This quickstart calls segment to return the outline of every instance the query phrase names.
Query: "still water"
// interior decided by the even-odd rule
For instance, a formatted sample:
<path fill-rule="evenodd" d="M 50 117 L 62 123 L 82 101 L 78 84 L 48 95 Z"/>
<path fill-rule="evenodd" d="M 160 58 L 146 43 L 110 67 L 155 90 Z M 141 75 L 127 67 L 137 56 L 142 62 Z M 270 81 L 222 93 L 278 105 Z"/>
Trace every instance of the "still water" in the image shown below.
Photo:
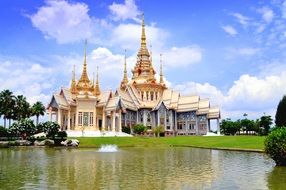
<path fill-rule="evenodd" d="M 118 152 L 97 152 L 97 149 L 63 149 L 41 148 L 11 148 L 9 149 L 0 149 L 0 189 L 112 189 L 201 189 L 286 189 L 286 168 L 280 167 L 274 167 L 274 162 L 265 155 L 260 153 L 240 152 L 190 148 L 123 148 L 118 150 Z"/>

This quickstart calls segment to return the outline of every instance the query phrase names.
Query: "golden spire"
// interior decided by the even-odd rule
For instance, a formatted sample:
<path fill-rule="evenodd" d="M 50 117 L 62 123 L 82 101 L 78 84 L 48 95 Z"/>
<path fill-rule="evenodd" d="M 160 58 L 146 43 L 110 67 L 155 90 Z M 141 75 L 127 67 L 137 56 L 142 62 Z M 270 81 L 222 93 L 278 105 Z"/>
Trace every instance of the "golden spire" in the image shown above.
<path fill-rule="evenodd" d="M 100 95 L 101 91 L 100 93 L 99 80 L 98 69 L 98 65 L 97 68 L 97 74 L 96 79 L 97 77 L 96 82 L 94 89 L 94 92 L 96 96 Z"/>
<path fill-rule="evenodd" d="M 142 15 L 142 27 L 141 42 L 141 48 L 144 47 L 146 48 L 146 40 L 145 29 L 144 16 L 144 12 Z"/>
<path fill-rule="evenodd" d="M 125 50 L 124 65 L 124 74 L 123 79 L 121 83 L 121 88 L 125 88 L 128 83 L 127 71 L 127 67 L 126 58 L 127 60 L 126 55 L 126 48 Z"/>
<path fill-rule="evenodd" d="M 93 77 L 92 84 L 93 88 L 95 83 L 94 82 L 95 77 L 95 73 L 93 71 Z"/>
<path fill-rule="evenodd" d="M 75 73 L 75 65 L 73 65 L 72 78 L 70 90 L 71 90 L 71 93 L 75 94 L 76 92 L 76 88 Z"/>
<path fill-rule="evenodd" d="M 150 62 L 152 66 L 152 45 L 150 45 Z"/>
<path fill-rule="evenodd" d="M 81 77 L 79 81 L 79 83 L 83 83 L 87 84 L 91 82 L 90 81 L 87 74 L 87 67 L 86 56 L 86 52 L 87 40 L 85 40 L 84 56 L 83 69 Z"/>
<path fill-rule="evenodd" d="M 162 54 L 160 54 L 160 84 L 164 84 L 163 76 L 162 65 Z"/>

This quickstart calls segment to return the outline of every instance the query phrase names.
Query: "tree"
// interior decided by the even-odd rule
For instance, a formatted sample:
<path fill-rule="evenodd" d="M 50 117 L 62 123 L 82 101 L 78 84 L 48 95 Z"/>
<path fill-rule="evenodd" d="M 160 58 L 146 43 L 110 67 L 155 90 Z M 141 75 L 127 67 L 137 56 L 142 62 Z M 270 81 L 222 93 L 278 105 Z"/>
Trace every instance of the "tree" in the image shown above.
<path fill-rule="evenodd" d="M 262 116 L 260 119 L 259 126 L 262 131 L 261 130 L 261 135 L 268 135 L 270 128 L 270 127 L 272 124 L 273 123 L 272 120 L 271 116 Z"/>
<path fill-rule="evenodd" d="M 27 118 L 31 116 L 31 113 L 30 104 L 27 102 L 26 97 L 25 97 L 22 95 L 18 95 L 16 98 L 15 106 L 14 113 L 15 111 L 14 115 L 14 119 L 18 120 L 19 122 L 22 118 L 23 119 Z"/>
<path fill-rule="evenodd" d="M 231 119 L 226 119 L 228 120 L 222 120 L 221 127 L 221 132 L 226 135 L 234 135 L 239 131 L 241 127 L 240 122 L 239 120 L 235 122 L 230 120 Z"/>
<path fill-rule="evenodd" d="M 34 103 L 31 109 L 32 111 L 32 115 L 35 116 L 36 116 L 36 125 L 40 124 L 39 123 L 39 116 L 41 115 L 43 116 L 45 112 L 45 108 L 43 104 L 42 103 L 38 101 L 39 102 Z"/>
<path fill-rule="evenodd" d="M 4 122 L 4 126 L 6 129 L 6 122 L 8 118 L 9 120 L 13 118 L 13 112 L 15 105 L 15 98 L 12 92 L 8 90 L 4 90 L 0 92 L 0 115 L 3 115 Z M 9 126 L 10 128 L 10 123 Z"/>
<path fill-rule="evenodd" d="M 275 118 L 275 122 L 276 126 L 280 127 L 285 126 L 286 126 L 286 96 L 284 95 L 282 99 L 280 101 L 277 107 Z"/>

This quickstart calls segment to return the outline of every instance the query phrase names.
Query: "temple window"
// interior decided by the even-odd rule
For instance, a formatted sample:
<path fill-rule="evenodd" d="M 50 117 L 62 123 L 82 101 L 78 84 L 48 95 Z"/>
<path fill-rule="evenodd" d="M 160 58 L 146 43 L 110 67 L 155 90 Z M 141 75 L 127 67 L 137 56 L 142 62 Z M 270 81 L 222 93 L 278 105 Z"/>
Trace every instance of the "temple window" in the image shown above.
<path fill-rule="evenodd" d="M 81 126 L 82 126 L 82 122 L 83 118 L 82 112 L 79 112 L 78 117 L 78 125 Z"/>
<path fill-rule="evenodd" d="M 84 112 L 83 115 L 83 124 L 84 126 L 88 126 L 89 112 Z"/>
<path fill-rule="evenodd" d="M 147 115 L 147 122 L 151 122 L 151 114 L 149 112 Z"/>
<path fill-rule="evenodd" d="M 189 126 L 189 130 L 194 130 L 195 128 L 195 124 L 194 123 L 190 123 Z"/>
<path fill-rule="evenodd" d="M 93 126 L 93 112 L 90 112 L 89 115 L 89 125 L 92 126 Z"/>
<path fill-rule="evenodd" d="M 152 91 L 151 93 L 151 99 L 150 97 L 151 101 L 153 101 L 154 95 Z"/>

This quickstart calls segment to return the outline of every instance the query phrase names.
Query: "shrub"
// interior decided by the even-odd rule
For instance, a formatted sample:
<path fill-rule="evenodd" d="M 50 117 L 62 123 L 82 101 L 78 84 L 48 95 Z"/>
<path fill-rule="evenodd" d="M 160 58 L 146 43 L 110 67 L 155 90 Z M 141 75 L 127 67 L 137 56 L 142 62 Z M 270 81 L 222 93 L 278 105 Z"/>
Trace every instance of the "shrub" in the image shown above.
<path fill-rule="evenodd" d="M 159 134 L 164 133 L 164 127 L 162 126 L 158 126 L 154 128 L 153 131 L 156 137 L 157 137 L 161 136 L 161 135 Z M 163 134 L 162 137 L 163 136 L 164 136 Z"/>
<path fill-rule="evenodd" d="M 32 120 L 30 119 L 20 119 L 22 120 L 13 123 L 9 130 L 12 136 L 21 136 L 25 138 L 30 136 L 36 133 L 36 128 Z"/>
<path fill-rule="evenodd" d="M 57 123 L 48 121 L 46 122 L 40 123 L 37 127 L 37 132 L 45 132 L 47 135 L 47 137 L 52 138 L 56 137 L 55 136 L 59 131 L 60 127 Z"/>
<path fill-rule="evenodd" d="M 131 132 L 130 128 L 125 126 L 122 126 L 122 132 L 130 134 Z"/>
<path fill-rule="evenodd" d="M 275 161 L 278 166 L 286 166 L 286 128 L 282 127 L 284 128 L 277 128 L 272 131 L 267 137 L 265 140 L 265 152 Z"/>
<path fill-rule="evenodd" d="M 136 134 L 140 134 L 146 131 L 148 129 L 142 124 L 136 124 L 133 128 L 134 133 Z"/>
<path fill-rule="evenodd" d="M 2 126 L 0 126 L 0 137 L 8 137 L 9 136 L 8 129 L 7 129 Z"/>

